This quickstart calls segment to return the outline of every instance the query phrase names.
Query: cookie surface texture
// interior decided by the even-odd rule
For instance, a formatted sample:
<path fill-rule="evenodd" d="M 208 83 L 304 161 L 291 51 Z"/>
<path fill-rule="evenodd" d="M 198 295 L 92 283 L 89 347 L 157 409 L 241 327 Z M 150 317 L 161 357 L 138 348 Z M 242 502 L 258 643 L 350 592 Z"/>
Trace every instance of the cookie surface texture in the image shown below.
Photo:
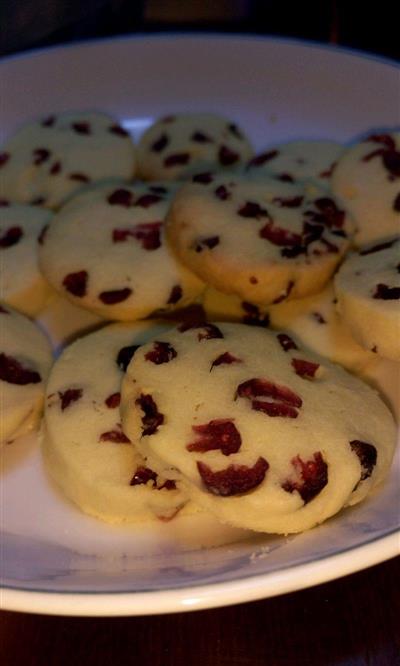
<path fill-rule="evenodd" d="M 344 505 L 360 501 L 372 487 L 381 481 L 389 468 L 395 443 L 395 426 L 390 412 L 375 392 L 365 384 L 329 362 L 322 363 L 300 349 L 286 348 L 277 333 L 237 324 L 216 323 L 185 330 L 175 329 L 138 350 L 129 366 L 123 383 L 121 409 L 125 433 L 139 440 L 139 449 L 159 461 L 160 468 L 178 473 L 188 486 L 192 497 L 224 522 L 253 530 L 282 533 L 298 532 L 313 527 L 339 511 Z"/>
<path fill-rule="evenodd" d="M 251 179 L 231 174 L 201 174 L 180 189 L 173 201 L 167 220 L 168 238 L 178 257 L 200 277 L 220 291 L 235 294 L 246 301 L 265 305 L 312 294 L 321 290 L 329 279 L 347 248 L 352 231 L 352 223 L 331 197 L 326 197 L 326 191 L 313 186 L 294 185 L 271 179 Z"/>

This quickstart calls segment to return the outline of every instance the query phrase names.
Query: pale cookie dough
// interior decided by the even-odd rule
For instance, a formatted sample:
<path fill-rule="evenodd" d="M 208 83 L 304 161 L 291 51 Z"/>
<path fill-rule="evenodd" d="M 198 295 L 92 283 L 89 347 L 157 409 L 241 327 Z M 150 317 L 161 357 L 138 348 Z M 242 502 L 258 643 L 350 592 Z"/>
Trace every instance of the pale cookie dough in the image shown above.
<path fill-rule="evenodd" d="M 54 217 L 40 246 L 39 259 L 41 270 L 51 285 L 75 304 L 111 320 L 134 320 L 146 317 L 158 310 L 171 311 L 188 305 L 202 292 L 204 285 L 196 276 L 178 263 L 164 239 L 164 219 L 176 186 L 170 185 L 137 183 L 129 186 L 122 183 L 96 187 L 74 198 Z"/>
<path fill-rule="evenodd" d="M 234 293 L 244 300 L 261 305 L 280 302 L 285 299 L 300 298 L 320 291 L 328 281 L 349 245 L 353 224 L 326 191 L 312 185 L 290 184 L 271 179 L 253 179 L 231 174 L 201 174 L 193 177 L 193 182 L 185 184 L 177 193 L 167 218 L 167 235 L 177 256 L 201 278 L 224 293 Z"/>
<path fill-rule="evenodd" d="M 185 178 L 196 172 L 219 168 L 231 168 L 239 165 L 250 158 L 253 153 L 250 143 L 242 131 L 236 124 L 225 118 L 211 113 L 180 113 L 162 118 L 154 123 L 143 135 L 138 145 L 138 170 L 141 177 L 147 180 L 175 180 Z"/>
<path fill-rule="evenodd" d="M 119 410 L 121 381 L 127 364 L 140 345 L 157 336 L 165 334 L 167 326 L 147 323 L 115 324 L 79 340 L 66 349 L 53 367 L 47 388 L 44 424 L 42 432 L 42 449 L 47 469 L 68 498 L 78 505 L 82 511 L 108 522 L 118 523 L 173 518 L 188 502 L 187 493 L 177 487 L 176 483 L 158 476 L 147 465 L 136 449 L 134 441 L 130 442 L 122 431 Z M 190 505 L 184 511 L 190 511 Z"/>
<path fill-rule="evenodd" d="M 122 387 L 121 408 L 124 431 L 130 438 L 138 440 L 139 449 L 159 462 L 160 468 L 184 480 L 190 490 L 191 497 L 223 522 L 253 530 L 282 533 L 299 532 L 321 523 L 346 505 L 358 502 L 387 475 L 395 445 L 395 425 L 392 415 L 374 390 L 342 369 L 299 349 L 288 348 L 277 333 L 238 324 L 204 324 L 188 330 L 182 326 L 161 336 L 137 351 L 128 368 Z"/>
<path fill-rule="evenodd" d="M 38 267 L 37 250 L 43 234 L 52 217 L 50 212 L 36 207 L 2 202 L 0 206 L 0 299 L 5 303 L 15 308 L 27 316 L 34 317 L 45 305 L 51 296 L 52 290 L 42 275 Z"/>
<path fill-rule="evenodd" d="M 46 337 L 30 319 L 12 309 L 4 303 L 0 303 L 0 444 L 10 443 L 36 426 L 42 410 L 46 380 L 52 364 L 52 354 L 50 345 Z"/>
<path fill-rule="evenodd" d="M 400 131 L 390 133 L 372 135 L 361 142 L 349 148 L 339 160 L 332 177 L 332 190 L 339 200 L 353 216 L 356 224 L 355 244 L 358 246 L 378 240 L 400 232 Z"/>
<path fill-rule="evenodd" d="M 322 186 L 329 188 L 331 176 L 338 159 L 343 152 L 343 146 L 336 142 L 324 140 L 311 140 L 307 141 L 294 141 L 274 146 L 257 155 L 248 162 L 247 169 L 248 174 L 273 176 L 285 182 L 293 182 L 297 180 L 314 180 Z"/>
<path fill-rule="evenodd" d="M 234 321 L 252 325 L 284 330 L 295 337 L 296 342 L 305 348 L 343 366 L 347 369 L 358 374 L 363 374 L 365 369 L 376 362 L 376 355 L 360 346 L 353 338 L 347 326 L 337 312 L 335 294 L 331 283 L 321 292 L 313 296 L 272 305 L 267 308 L 260 308 L 235 296 L 229 296 L 211 288 L 207 288 L 203 297 L 203 306 L 208 320 Z M 282 332 L 283 339 L 288 337 Z M 290 344 L 296 344 L 293 339 Z"/>
<path fill-rule="evenodd" d="M 400 362 L 400 238 L 391 238 L 381 242 L 363 247 L 360 251 L 349 256 L 343 264 L 335 278 L 335 289 L 338 301 L 338 310 L 357 341 L 364 347 L 379 355 Z"/>
<path fill-rule="evenodd" d="M 71 195 L 89 183 L 93 183 L 110 178 L 116 178 L 130 180 L 135 174 L 135 153 L 131 138 L 115 119 L 104 113 L 79 111 L 47 116 L 24 126 L 9 139 L 0 152 L 0 197 L 22 203 L 35 204 L 51 208 L 57 208 Z"/>

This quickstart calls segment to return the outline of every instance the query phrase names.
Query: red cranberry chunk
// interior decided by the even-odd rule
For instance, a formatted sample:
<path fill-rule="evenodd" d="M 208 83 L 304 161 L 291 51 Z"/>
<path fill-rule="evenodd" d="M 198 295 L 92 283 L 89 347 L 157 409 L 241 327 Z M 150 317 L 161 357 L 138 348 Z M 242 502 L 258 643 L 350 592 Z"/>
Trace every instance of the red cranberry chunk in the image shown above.
<path fill-rule="evenodd" d="M 108 408 L 113 409 L 119 407 L 121 397 L 120 392 L 115 392 L 107 397 L 105 400 L 105 403 Z"/>
<path fill-rule="evenodd" d="M 273 176 L 275 177 L 274 178 L 282 182 L 286 182 L 293 183 L 295 180 L 293 176 L 287 173 L 282 173 L 278 175 Z"/>
<path fill-rule="evenodd" d="M 99 294 L 99 298 L 104 304 L 108 305 L 112 305 L 117 304 L 124 301 L 129 298 L 132 293 L 132 289 L 128 287 L 124 288 L 113 290 L 104 291 Z"/>
<path fill-rule="evenodd" d="M 242 360 L 234 356 L 228 352 L 225 352 L 217 357 L 212 363 L 211 366 L 210 371 L 215 367 L 225 364 L 242 363 Z"/>
<path fill-rule="evenodd" d="M 337 162 L 333 162 L 330 167 L 329 167 L 325 170 L 319 173 L 319 177 L 322 178 L 330 178 L 333 174 L 335 168 L 337 164 Z"/>
<path fill-rule="evenodd" d="M 292 338 L 288 335 L 283 333 L 279 334 L 277 334 L 277 338 L 283 350 L 286 352 L 293 349 L 297 351 L 298 348 L 296 344 Z"/>
<path fill-rule="evenodd" d="M 261 228 L 259 232 L 259 236 L 269 241 L 273 244 L 279 246 L 295 246 L 301 243 L 302 239 L 301 235 L 291 232 L 287 230 L 274 225 L 272 222 L 268 222 L 265 226 Z"/>
<path fill-rule="evenodd" d="M 223 455 L 227 456 L 232 454 L 238 452 L 241 446 L 241 435 L 231 419 L 217 419 L 211 421 L 207 424 L 192 426 L 192 430 L 199 436 L 194 442 L 188 444 L 186 447 L 188 451 L 205 452 L 212 450 L 220 450 Z"/>
<path fill-rule="evenodd" d="M 139 197 L 136 201 L 134 205 L 137 207 L 147 208 L 163 200 L 163 197 L 157 194 L 153 193 L 154 194 L 145 194 Z"/>
<path fill-rule="evenodd" d="M 397 241 L 397 239 L 396 239 L 385 242 L 381 243 L 380 243 L 359 252 L 360 255 L 363 256 L 383 250 L 387 249 L 393 246 Z M 399 195 L 399 204 L 400 202 L 400 193 Z"/>
<path fill-rule="evenodd" d="M 38 148 L 33 150 L 33 163 L 38 166 L 45 162 L 49 159 L 50 155 L 50 151 L 44 148 Z"/>
<path fill-rule="evenodd" d="M 21 227 L 15 226 L 16 227 L 11 227 L 6 230 L 0 237 L 0 248 L 7 248 L 11 247 L 15 245 L 20 241 L 23 236 L 23 231 Z"/>
<path fill-rule="evenodd" d="M 379 283 L 376 287 L 373 296 L 374 299 L 387 300 L 396 300 L 400 299 L 400 287 L 389 287 L 387 284 Z"/>
<path fill-rule="evenodd" d="M 161 222 L 152 222 L 150 223 L 141 223 L 132 228 L 131 233 L 132 236 L 141 243 L 143 249 L 150 251 L 158 249 L 161 245 L 161 230 L 163 223 Z"/>
<path fill-rule="evenodd" d="M 3 353 L 0 353 L 0 380 L 4 381 L 11 384 L 21 385 L 34 384 L 41 382 L 41 375 L 36 371 L 25 367 L 16 359 Z M 6 310 L 2 311 L 8 314 Z"/>
<path fill-rule="evenodd" d="M 108 203 L 112 205 L 120 205 L 125 207 L 129 207 L 133 205 L 133 193 L 129 190 L 122 188 L 120 188 L 113 191 L 108 197 Z"/>
<path fill-rule="evenodd" d="M 212 139 L 202 132 L 198 131 L 195 131 L 191 136 L 191 141 L 198 143 L 212 143 L 214 139 Z"/>
<path fill-rule="evenodd" d="M 364 141 L 367 142 L 371 142 L 381 144 L 388 150 L 395 150 L 396 146 L 393 137 L 388 134 L 382 134 L 373 134 L 367 137 Z"/>
<path fill-rule="evenodd" d="M 2 152 L 1 154 L 0 152 L 0 168 L 4 166 L 8 161 L 10 158 L 10 154 L 6 152 Z"/>
<path fill-rule="evenodd" d="M 111 133 L 121 137 L 129 137 L 129 134 L 124 128 L 117 124 L 113 124 L 115 125 L 110 126 L 108 131 Z"/>
<path fill-rule="evenodd" d="M 116 358 L 116 362 L 119 368 L 124 372 L 125 372 L 132 358 L 140 345 L 133 345 L 129 346 L 126 346 L 120 349 Z"/>
<path fill-rule="evenodd" d="M 279 150 L 270 150 L 272 151 L 265 152 L 251 159 L 247 165 L 251 167 L 256 166 L 256 167 L 261 166 L 273 159 L 279 154 Z"/>
<path fill-rule="evenodd" d="M 176 285 L 172 287 L 169 297 L 167 301 L 167 304 L 171 305 L 175 304 L 180 301 L 183 295 L 183 291 L 181 286 L 180 285 Z"/>
<path fill-rule="evenodd" d="M 61 162 L 59 161 L 57 161 L 53 163 L 49 171 L 50 175 L 56 175 L 60 173 L 61 171 Z"/>
<path fill-rule="evenodd" d="M 50 115 L 42 120 L 41 125 L 44 127 L 52 127 L 54 124 L 56 120 L 56 116 L 52 115 Z"/>
<path fill-rule="evenodd" d="M 194 248 L 197 253 L 202 252 L 205 248 L 212 249 L 217 246 L 220 242 L 220 237 L 218 236 L 213 236 L 196 241 Z"/>
<path fill-rule="evenodd" d="M 286 290 L 285 292 L 276 298 L 273 302 L 273 304 L 277 304 L 280 303 L 286 299 L 287 299 L 291 292 L 294 286 L 294 282 L 290 281 L 287 285 Z"/>
<path fill-rule="evenodd" d="M 323 217 L 323 221 L 327 226 L 332 227 L 342 227 L 344 222 L 345 215 L 344 211 L 339 209 L 336 204 L 334 200 L 328 197 L 324 197 L 317 199 L 314 203 L 317 208 L 321 213 Z"/>
<path fill-rule="evenodd" d="M 299 245 L 294 245 L 290 247 L 284 247 L 281 251 L 281 256 L 286 258 L 291 259 L 295 258 L 301 254 L 303 254 L 306 252 L 306 248 L 301 244 L 297 244 Z"/>
<path fill-rule="evenodd" d="M 135 402 L 136 405 L 140 407 L 143 412 L 142 421 L 143 426 L 142 431 L 142 436 L 148 435 L 152 435 L 157 432 L 159 426 L 164 423 L 164 415 L 159 412 L 156 404 L 151 395 L 147 394 L 141 394 Z"/>
<path fill-rule="evenodd" d="M 242 301 L 241 306 L 246 314 L 242 318 L 242 322 L 247 325 L 251 326 L 255 326 L 268 327 L 270 322 L 270 318 L 268 312 L 262 315 L 258 307 L 253 304 L 249 303 L 245 301 Z"/>
<path fill-rule="evenodd" d="M 162 195 L 164 195 L 168 193 L 168 191 L 166 187 L 157 185 L 150 185 L 149 188 L 149 190 L 155 194 Z"/>
<path fill-rule="evenodd" d="M 84 122 L 80 121 L 82 122 L 75 122 L 71 125 L 73 130 L 77 133 L 81 135 L 87 135 L 91 134 L 91 128 L 89 123 L 88 122 Z"/>
<path fill-rule="evenodd" d="M 168 136 L 164 133 L 158 139 L 154 141 L 150 148 L 152 152 L 162 152 L 169 142 Z"/>
<path fill-rule="evenodd" d="M 73 273 L 71 273 L 65 276 L 62 283 L 66 290 L 72 294 L 77 297 L 85 297 L 87 290 L 88 273 L 84 270 Z"/>
<path fill-rule="evenodd" d="M 224 145 L 222 145 L 219 150 L 218 154 L 218 158 L 219 162 L 222 166 L 229 166 L 235 163 L 239 160 L 239 155 L 234 151 Z"/>
<path fill-rule="evenodd" d="M 312 315 L 316 321 L 320 324 L 326 324 L 326 319 L 318 312 L 313 312 Z"/>
<path fill-rule="evenodd" d="M 395 178 L 400 177 L 400 151 L 386 151 L 382 156 L 383 163 L 387 171 L 389 171 L 389 174 Z"/>
<path fill-rule="evenodd" d="M 253 378 L 240 384 L 237 389 L 236 396 L 251 399 L 262 396 L 263 397 L 271 397 L 272 399 L 281 401 L 287 404 L 298 408 L 302 406 L 302 401 L 300 397 L 287 387 L 282 385 L 278 385 L 263 378 Z"/>
<path fill-rule="evenodd" d="M 224 185 L 221 185 L 215 189 L 215 194 L 219 199 L 223 201 L 228 199 L 230 198 L 230 194 L 228 190 Z"/>
<path fill-rule="evenodd" d="M 82 397 L 83 391 L 81 388 L 75 389 L 70 388 L 65 391 L 59 391 L 58 394 L 60 399 L 61 407 L 62 412 L 67 408 L 73 403 L 77 401 Z"/>
<path fill-rule="evenodd" d="M 372 473 L 377 461 L 377 452 L 376 448 L 372 444 L 368 443 L 358 440 L 351 440 L 350 443 L 351 448 L 354 452 L 358 456 L 361 467 L 361 473 L 360 482 L 371 476 Z"/>
<path fill-rule="evenodd" d="M 41 206 L 45 204 L 45 198 L 41 196 L 33 198 L 30 202 L 30 204 L 33 205 Z"/>
<path fill-rule="evenodd" d="M 176 351 L 168 342 L 154 341 L 153 345 L 153 349 L 145 354 L 145 359 L 157 365 L 167 363 L 174 359 L 177 355 Z"/>
<path fill-rule="evenodd" d="M 252 468 L 244 465 L 231 465 L 224 469 L 219 471 L 213 472 L 209 466 L 202 462 L 197 461 L 197 467 L 202 480 L 208 491 L 213 494 L 220 496 L 231 496 L 245 493 L 253 490 L 262 483 L 264 479 L 269 466 L 268 462 L 260 456 Z"/>
<path fill-rule="evenodd" d="M 192 181 L 195 182 L 203 184 L 210 184 L 213 180 L 213 175 L 209 172 L 203 172 L 205 173 L 200 173 L 193 176 Z"/>
<path fill-rule="evenodd" d="M 305 504 L 306 504 L 316 497 L 326 485 L 328 481 L 328 467 L 320 452 L 316 452 L 310 460 L 303 461 L 299 455 L 293 458 L 291 462 L 295 470 L 297 476 L 297 480 L 288 480 L 282 484 L 282 488 L 286 491 L 292 493 L 296 491 L 299 493 Z"/>
<path fill-rule="evenodd" d="M 283 402 L 273 402 L 257 400 L 252 400 L 251 405 L 252 409 L 256 411 L 260 411 L 265 413 L 271 417 L 279 417 L 296 418 L 298 417 L 298 413 L 297 409 Z"/>
<path fill-rule="evenodd" d="M 119 444 L 120 443 L 126 444 L 130 443 L 130 441 L 123 432 L 119 425 L 116 429 L 102 433 L 99 438 L 99 441 L 104 442 L 111 442 Z"/>
<path fill-rule="evenodd" d="M 270 217 L 266 209 L 262 208 L 259 204 L 255 202 L 248 201 L 238 210 L 238 214 L 242 217 L 259 219 L 262 217 Z"/>
<path fill-rule="evenodd" d="M 293 358 L 291 362 L 296 374 L 303 378 L 309 379 L 313 379 L 315 376 L 315 374 L 320 366 L 318 363 L 315 363 L 301 359 Z"/>
<path fill-rule="evenodd" d="M 190 158 L 190 154 L 185 152 L 183 153 L 178 153 L 172 154 L 165 158 L 164 161 L 164 166 L 167 167 L 171 167 L 181 165 L 185 165 L 189 162 Z"/>
<path fill-rule="evenodd" d="M 76 172 L 74 172 L 69 174 L 69 179 L 77 182 L 88 183 L 90 182 L 90 178 L 86 175 L 82 173 Z"/>
<path fill-rule="evenodd" d="M 272 201 L 272 203 L 281 207 L 295 208 L 300 207 L 303 201 L 304 197 L 302 196 L 295 196 L 293 197 L 286 197 L 288 198 L 280 197 L 275 197 Z"/>
<path fill-rule="evenodd" d="M 153 486 L 155 485 L 158 477 L 157 473 L 149 468 L 143 466 L 139 466 L 136 471 L 130 482 L 130 486 L 142 485 L 146 485 L 150 480 Z"/>

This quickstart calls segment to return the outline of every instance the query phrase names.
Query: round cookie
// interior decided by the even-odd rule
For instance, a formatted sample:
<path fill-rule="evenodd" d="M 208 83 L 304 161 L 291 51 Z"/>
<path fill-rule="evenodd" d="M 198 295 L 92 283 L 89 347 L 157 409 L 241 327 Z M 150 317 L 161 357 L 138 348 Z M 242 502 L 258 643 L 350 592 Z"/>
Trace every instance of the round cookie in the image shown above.
<path fill-rule="evenodd" d="M 2 202 L 4 203 L 0 207 L 0 297 L 3 302 L 17 309 L 28 316 L 34 317 L 44 306 L 50 297 L 52 291 L 39 270 L 37 256 L 37 248 L 46 227 L 52 216 L 50 212 L 37 207 Z"/>
<path fill-rule="evenodd" d="M 115 324 L 80 339 L 67 348 L 55 363 L 48 382 L 44 423 L 42 431 L 42 449 L 47 469 L 68 498 L 77 504 L 84 512 L 106 521 L 117 523 L 171 518 L 188 503 L 187 493 L 178 488 L 179 484 L 157 476 L 146 464 L 134 445 L 122 432 L 119 413 L 120 385 L 127 364 L 139 346 L 155 336 L 164 334 L 167 327 L 148 322 L 131 324 Z"/>
<path fill-rule="evenodd" d="M 295 340 L 284 337 L 291 346 L 298 343 L 305 348 L 343 366 L 350 371 L 362 374 L 365 368 L 376 361 L 376 355 L 360 346 L 354 339 L 345 323 L 337 312 L 335 294 L 331 283 L 321 292 L 313 296 L 297 299 L 260 309 L 256 306 L 233 296 L 229 296 L 210 288 L 206 289 L 203 298 L 203 306 L 208 320 L 234 321 L 252 325 L 284 330 L 295 336 Z"/>
<path fill-rule="evenodd" d="M 332 190 L 338 198 L 354 218 L 356 225 L 355 243 L 358 247 L 400 232 L 400 131 L 390 133 L 371 135 L 361 142 L 349 148 L 339 160 L 333 174 L 332 181 Z"/>
<path fill-rule="evenodd" d="M 294 141 L 274 146 L 257 155 L 249 161 L 246 170 L 248 174 L 272 176 L 286 182 L 293 182 L 297 180 L 313 180 L 325 187 L 329 187 L 332 173 L 336 163 L 343 151 L 343 146 L 337 142 L 322 140 L 311 140 L 307 141 Z"/>
<path fill-rule="evenodd" d="M 48 116 L 23 126 L 6 143 L 0 152 L 0 197 L 22 203 L 37 204 L 50 208 L 57 208 L 71 195 L 89 183 L 97 182 L 108 178 L 131 179 L 135 171 L 135 156 L 133 143 L 128 133 L 110 116 L 104 113 L 79 111 Z"/>
<path fill-rule="evenodd" d="M 49 342 L 45 336 L 31 320 L 0 302 L 0 414 L 0 444 L 10 443 L 36 426 L 42 410 L 46 380 L 52 364 L 52 354 Z"/>
<path fill-rule="evenodd" d="M 168 214 L 167 234 L 177 256 L 201 278 L 224 293 L 234 293 L 244 300 L 261 305 L 280 302 L 285 299 L 300 298 L 320 291 L 328 281 L 349 245 L 352 223 L 325 192 L 313 185 L 290 184 L 271 179 L 251 179 L 232 174 L 208 174 L 193 176 L 193 182 L 185 184 L 178 192 Z"/>
<path fill-rule="evenodd" d="M 263 329 L 235 324 L 218 324 L 201 325 L 188 330 L 181 326 L 139 349 L 128 367 L 122 388 L 121 409 L 124 431 L 129 437 L 138 439 L 138 447 L 164 470 L 186 481 L 192 498 L 223 522 L 259 531 L 283 533 L 299 532 L 319 524 L 346 505 L 358 502 L 386 475 L 392 459 L 395 443 L 395 425 L 390 412 L 374 390 L 342 369 L 298 349 L 288 348 L 276 334 Z"/>
<path fill-rule="evenodd" d="M 42 272 L 53 287 L 76 304 L 111 320 L 133 320 L 146 317 L 159 310 L 171 311 L 191 303 L 203 290 L 204 285 L 195 275 L 179 265 L 164 239 L 164 220 L 176 185 L 155 185 L 139 183 L 131 185 L 113 183 L 96 187 L 73 198 L 54 218 L 40 247 L 39 260 Z"/>
<path fill-rule="evenodd" d="M 139 175 L 146 180 L 175 180 L 185 178 L 196 172 L 218 168 L 234 167 L 249 159 L 253 153 L 250 143 L 238 126 L 227 119 L 218 115 L 210 113 L 180 113 L 162 118 L 155 122 L 143 135 L 138 145 L 138 165 Z"/>
<path fill-rule="evenodd" d="M 337 296 L 339 312 L 349 327 L 356 340 L 365 348 L 381 356 L 400 362 L 400 238 L 386 239 L 379 243 L 366 246 L 358 252 L 351 255 L 344 262 L 335 278 L 335 291 Z"/>

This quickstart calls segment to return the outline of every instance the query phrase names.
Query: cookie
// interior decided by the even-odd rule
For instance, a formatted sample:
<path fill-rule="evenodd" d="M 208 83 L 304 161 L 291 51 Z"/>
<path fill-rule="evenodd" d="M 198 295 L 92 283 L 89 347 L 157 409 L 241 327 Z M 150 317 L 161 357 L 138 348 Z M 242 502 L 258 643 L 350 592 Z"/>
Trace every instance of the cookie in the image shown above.
<path fill-rule="evenodd" d="M 158 310 L 170 311 L 184 306 L 193 301 L 203 290 L 203 283 L 193 274 L 179 265 L 164 239 L 164 219 L 176 186 L 115 183 L 111 185 L 99 186 L 73 198 L 54 218 L 40 247 L 39 258 L 41 270 L 51 285 L 74 303 L 111 320 L 133 320 L 146 317 Z"/>
<path fill-rule="evenodd" d="M 36 426 L 42 410 L 46 380 L 52 364 L 52 354 L 49 342 L 45 336 L 32 321 L 3 303 L 0 303 L 0 325 L 1 329 L 0 344 L 0 444 L 10 443 Z"/>
<path fill-rule="evenodd" d="M 138 145 L 138 169 L 140 177 L 146 180 L 172 180 L 183 179 L 196 172 L 212 169 L 232 168 L 249 159 L 253 153 L 250 143 L 240 128 L 229 120 L 216 114 L 208 113 L 180 113 L 162 118 L 154 123 L 143 135 Z"/>
<path fill-rule="evenodd" d="M 57 208 L 71 195 L 89 183 L 94 183 L 108 178 L 131 179 L 135 172 L 135 156 L 133 143 L 128 133 L 110 115 L 94 112 L 70 112 L 57 115 L 51 115 L 28 124 L 19 129 L 6 143 L 0 152 L 0 197 L 21 203 L 36 204 L 50 208 Z"/>
<path fill-rule="evenodd" d="M 344 262 L 335 278 L 335 289 L 338 301 L 339 312 L 349 327 L 355 339 L 365 348 L 381 356 L 400 362 L 400 239 L 396 237 L 365 246 L 360 251 L 349 256 Z"/>
<path fill-rule="evenodd" d="M 37 248 L 52 216 L 50 212 L 40 208 L 3 202 L 0 209 L 0 297 L 3 302 L 17 309 L 28 316 L 34 317 L 44 306 L 50 297 L 52 290 L 39 270 L 37 256 Z"/>
<path fill-rule="evenodd" d="M 330 284 L 321 292 L 313 296 L 289 301 L 263 308 L 239 299 L 238 297 L 224 294 L 211 288 L 206 289 L 203 298 L 203 306 L 208 320 L 235 321 L 249 325 L 274 328 L 289 334 L 282 333 L 282 339 L 287 341 L 288 345 L 299 345 L 334 362 L 357 374 L 363 374 L 364 370 L 376 361 L 376 355 L 360 346 L 354 339 L 345 323 L 339 315 L 336 308 L 336 299 L 332 284 Z"/>
<path fill-rule="evenodd" d="M 329 187 L 331 175 L 338 160 L 343 151 L 343 146 L 337 142 L 322 140 L 311 140 L 307 141 L 294 141 L 272 147 L 257 155 L 249 161 L 246 170 L 248 174 L 273 176 L 284 182 L 294 182 L 298 180 L 313 180 L 325 187 Z"/>
<path fill-rule="evenodd" d="M 390 412 L 374 390 L 342 369 L 301 350 L 287 347 L 277 333 L 239 324 L 215 323 L 188 329 L 182 327 L 164 334 L 138 350 L 130 363 L 122 386 L 121 407 L 124 431 L 132 440 L 137 438 L 139 449 L 159 464 L 161 469 L 184 480 L 190 490 L 191 497 L 223 522 L 253 530 L 282 533 L 299 532 L 317 525 L 336 513 L 345 505 L 358 502 L 386 475 L 392 459 L 395 442 L 395 424 Z"/>
<path fill-rule="evenodd" d="M 148 341 L 154 335 L 159 336 L 165 333 L 166 327 L 153 323 L 114 324 L 78 340 L 65 350 L 54 366 L 48 381 L 42 442 L 42 448 L 46 466 L 51 476 L 69 499 L 79 506 L 82 511 L 103 520 L 116 523 L 173 518 L 188 502 L 187 492 L 179 489 L 179 484 L 160 477 L 148 467 L 134 445 L 122 432 L 119 410 L 121 380 L 127 364 L 140 345 Z"/>
<path fill-rule="evenodd" d="M 334 193 L 354 218 L 356 225 L 355 244 L 359 246 L 399 233 L 400 229 L 400 131 L 391 133 L 371 135 L 364 140 L 348 149 L 339 160 L 333 174 L 332 181 L 332 188 Z"/>
<path fill-rule="evenodd" d="M 300 298 L 320 291 L 328 281 L 349 245 L 352 223 L 331 197 L 318 187 L 284 183 L 271 179 L 251 179 L 231 174 L 199 174 L 178 191 L 168 214 L 167 235 L 179 259 L 210 285 L 223 292 L 236 294 L 243 300 L 262 305 L 280 302 L 285 299 Z"/>

